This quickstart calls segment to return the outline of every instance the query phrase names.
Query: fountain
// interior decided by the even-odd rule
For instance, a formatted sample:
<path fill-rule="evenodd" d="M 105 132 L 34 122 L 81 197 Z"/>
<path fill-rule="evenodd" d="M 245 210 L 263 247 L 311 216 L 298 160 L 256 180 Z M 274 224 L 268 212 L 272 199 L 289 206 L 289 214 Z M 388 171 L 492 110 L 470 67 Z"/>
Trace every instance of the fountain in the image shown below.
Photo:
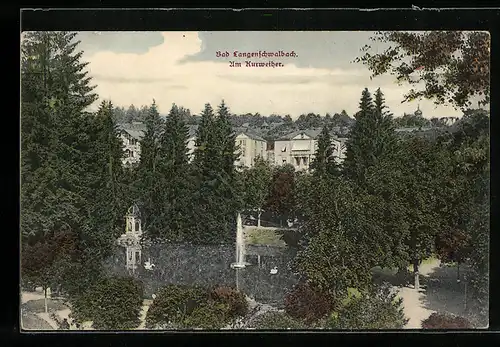
<path fill-rule="evenodd" d="M 244 244 L 244 238 L 243 231 L 241 214 L 239 213 L 238 212 L 237 219 L 236 244 L 236 262 L 231 264 L 231 268 L 236 269 L 240 269 L 244 268 L 248 265 L 250 265 L 250 264 L 244 261 L 245 257 Z"/>

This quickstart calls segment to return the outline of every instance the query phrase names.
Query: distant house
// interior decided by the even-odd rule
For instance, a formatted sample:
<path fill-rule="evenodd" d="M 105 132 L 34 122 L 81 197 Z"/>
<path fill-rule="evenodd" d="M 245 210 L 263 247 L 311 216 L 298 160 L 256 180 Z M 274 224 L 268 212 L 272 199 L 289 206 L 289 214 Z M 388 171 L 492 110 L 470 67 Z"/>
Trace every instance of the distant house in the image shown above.
<path fill-rule="evenodd" d="M 238 159 L 235 164 L 239 167 L 251 167 L 254 165 L 256 157 L 260 157 L 264 159 L 267 158 L 267 143 L 265 139 L 251 131 L 244 129 L 236 129 L 236 144 L 239 148 L 240 155 Z"/>
<path fill-rule="evenodd" d="M 191 125 L 189 126 L 188 135 L 188 140 L 187 145 L 188 151 L 189 161 L 192 161 L 194 157 L 194 152 L 196 145 L 196 134 L 198 127 L 198 125 Z"/>
<path fill-rule="evenodd" d="M 118 126 L 119 132 L 119 136 L 123 142 L 124 148 L 124 156 L 122 160 L 123 165 L 127 166 L 135 164 L 139 162 L 141 150 L 140 149 L 140 142 L 146 129 L 145 125 L 143 123 L 135 122 L 128 124 L 122 124 Z"/>
<path fill-rule="evenodd" d="M 290 164 L 294 166 L 296 170 L 309 170 L 311 162 L 314 158 L 315 152 L 317 148 L 317 139 L 322 129 L 311 129 L 309 130 L 302 130 L 291 133 L 276 140 L 274 144 L 274 165 L 281 165 Z M 333 156 L 335 157 L 336 161 L 341 162 L 345 157 L 345 143 L 346 139 L 332 136 L 332 143 L 334 150 Z"/>
<path fill-rule="evenodd" d="M 146 130 L 146 124 L 139 122 L 135 122 L 131 123 L 118 125 L 119 135 L 123 143 L 125 153 L 122 162 L 124 166 L 129 166 L 139 162 L 141 153 L 140 142 L 142 139 Z M 192 159 L 195 146 L 196 133 L 197 125 L 190 125 L 188 128 L 188 141 L 187 146 L 189 151 L 188 154 L 191 161 Z"/>

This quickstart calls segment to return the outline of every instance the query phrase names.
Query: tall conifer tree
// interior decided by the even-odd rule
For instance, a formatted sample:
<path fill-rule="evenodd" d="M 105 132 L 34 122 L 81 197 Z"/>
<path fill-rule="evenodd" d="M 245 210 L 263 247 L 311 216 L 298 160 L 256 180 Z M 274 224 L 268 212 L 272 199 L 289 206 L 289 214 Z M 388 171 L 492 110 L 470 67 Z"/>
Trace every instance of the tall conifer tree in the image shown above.
<path fill-rule="evenodd" d="M 338 171 L 337 165 L 335 161 L 334 155 L 334 151 L 332 143 L 330 134 L 327 126 L 325 125 L 322 130 L 318 138 L 318 147 L 315 153 L 314 159 L 311 164 L 311 168 L 313 171 L 315 176 L 337 175 Z"/>
<path fill-rule="evenodd" d="M 144 230 L 148 236 L 158 236 L 161 232 L 162 227 L 161 218 L 161 213 L 162 193 L 160 189 L 161 183 L 159 179 L 160 175 L 158 171 L 158 166 L 160 154 L 160 139 L 163 128 L 163 123 L 160 117 L 157 106 L 154 100 L 145 119 L 146 129 L 144 136 L 140 142 L 141 150 L 141 155 L 138 167 L 137 191 L 139 195 L 138 198 Z"/>
<path fill-rule="evenodd" d="M 183 114 L 181 114 L 179 108 L 174 103 L 164 124 L 164 129 L 160 138 L 160 152 L 158 169 L 159 173 L 160 190 L 162 193 L 162 208 L 161 221 L 162 228 L 159 236 L 165 239 L 173 241 L 182 241 L 192 223 L 192 207 L 193 178 L 188 174 L 188 150 L 187 146 L 188 138 L 188 129 L 185 124 Z"/>

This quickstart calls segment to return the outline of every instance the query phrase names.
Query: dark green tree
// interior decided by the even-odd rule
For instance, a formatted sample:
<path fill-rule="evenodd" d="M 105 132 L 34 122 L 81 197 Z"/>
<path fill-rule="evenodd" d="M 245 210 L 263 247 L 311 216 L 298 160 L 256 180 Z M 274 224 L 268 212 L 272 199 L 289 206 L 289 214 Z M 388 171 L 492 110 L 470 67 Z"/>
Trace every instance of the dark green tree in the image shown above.
<path fill-rule="evenodd" d="M 178 241 L 183 240 L 184 233 L 190 226 L 191 220 L 191 213 L 194 207 L 191 205 L 194 180 L 190 174 L 187 143 L 188 141 L 188 129 L 185 123 L 183 115 L 177 105 L 173 104 L 171 109 L 167 117 L 164 125 L 164 129 L 160 137 L 160 147 L 158 163 L 158 168 L 160 187 L 162 194 L 162 221 L 161 238 L 173 241 Z"/>
<path fill-rule="evenodd" d="M 27 243 L 47 242 L 47 239 L 59 232 L 67 232 L 75 234 L 81 248 L 87 250 L 76 260 L 72 258 L 71 267 L 82 269 L 92 269 L 99 268 L 103 252 L 99 248 L 99 243 L 93 242 L 97 233 L 93 220 L 94 200 L 96 193 L 93 178 L 96 172 L 95 147 L 91 138 L 95 128 L 95 119 L 91 114 L 85 111 L 96 99 L 90 79 L 85 71 L 86 63 L 81 62 L 82 52 L 77 51 L 78 43 L 75 39 L 77 33 L 59 32 L 31 32 L 24 34 L 22 42 L 22 65 L 21 78 L 22 82 L 21 147 L 21 225 L 24 248 Z M 92 280 L 97 275 L 91 271 L 67 271 L 67 273 L 79 273 L 72 282 L 59 276 L 59 283 L 50 283 L 56 287 L 62 283 L 84 283 Z"/>
<path fill-rule="evenodd" d="M 368 168 L 376 164 L 378 159 L 386 153 L 392 151 L 396 140 L 391 115 L 386 109 L 384 98 L 382 93 L 379 88 L 376 93 L 375 101 L 374 103 L 367 88 L 364 89 L 360 103 L 360 110 L 356 117 L 356 122 L 351 131 L 347 143 L 346 157 L 344 163 L 345 173 L 350 177 L 358 181 L 362 185 Z"/>
<path fill-rule="evenodd" d="M 243 182 L 243 188 L 242 186 L 243 195 L 244 209 L 256 210 L 258 214 L 257 225 L 259 228 L 261 224 L 260 216 L 261 217 L 268 193 L 272 175 L 272 170 L 268 162 L 264 159 L 260 158 L 256 158 L 255 162 L 253 167 L 244 170 L 242 174 Z"/>
<path fill-rule="evenodd" d="M 213 243 L 230 242 L 234 240 L 235 217 L 242 207 L 241 195 L 238 191 L 238 179 L 234 163 L 237 159 L 238 153 L 235 141 L 235 135 L 231 127 L 229 110 L 223 101 L 217 111 L 216 118 L 209 104 L 205 105 L 200 126 L 197 131 L 198 138 L 193 165 L 197 178 L 197 188 L 193 196 L 193 200 L 196 205 L 194 220 L 198 222 L 192 232 L 191 241 L 199 243 Z"/>
<path fill-rule="evenodd" d="M 161 189 L 162 183 L 158 165 L 160 158 L 160 140 L 163 129 L 163 122 L 160 117 L 156 103 L 154 101 L 145 120 L 146 130 L 143 137 L 140 142 L 141 153 L 137 176 L 137 191 L 140 195 L 137 198 L 141 212 L 143 227 L 145 231 L 145 235 L 155 237 L 161 234 L 162 226 L 162 209 L 163 193 Z"/>
<path fill-rule="evenodd" d="M 337 175 L 339 172 L 338 166 L 335 160 L 334 155 L 334 150 L 331 137 L 327 126 L 323 126 L 322 132 L 320 134 L 318 138 L 318 146 L 316 150 L 314 158 L 311 164 L 311 168 L 315 175 L 319 176 L 330 175 Z"/>
<path fill-rule="evenodd" d="M 347 288 L 352 287 L 363 290 L 369 287 L 371 282 L 371 276 L 370 269 L 383 261 L 384 254 L 388 251 L 388 237 L 385 233 L 384 226 L 379 216 L 382 210 L 381 200 L 358 189 L 355 183 L 343 177 L 322 177 L 313 179 L 313 183 L 310 187 L 310 200 L 314 204 L 305 211 L 306 215 L 305 222 L 300 228 L 301 232 L 305 237 L 302 247 L 295 260 L 296 269 L 305 279 L 323 292 L 327 293 L 336 299 L 342 299 L 347 293 Z"/>
<path fill-rule="evenodd" d="M 267 196 L 265 208 L 270 210 L 279 219 L 281 227 L 288 219 L 292 218 L 296 207 L 295 196 L 296 198 L 295 185 L 295 168 L 289 164 L 287 165 L 276 167 L 273 171 L 268 196 Z"/>
<path fill-rule="evenodd" d="M 207 154 L 209 150 L 209 145 L 212 145 L 213 127 L 215 116 L 211 106 L 208 102 L 201 114 L 201 121 L 196 133 L 196 144 L 194 152 L 194 165 L 200 173 L 206 176 L 210 168 L 208 166 L 209 162 L 207 158 Z"/>

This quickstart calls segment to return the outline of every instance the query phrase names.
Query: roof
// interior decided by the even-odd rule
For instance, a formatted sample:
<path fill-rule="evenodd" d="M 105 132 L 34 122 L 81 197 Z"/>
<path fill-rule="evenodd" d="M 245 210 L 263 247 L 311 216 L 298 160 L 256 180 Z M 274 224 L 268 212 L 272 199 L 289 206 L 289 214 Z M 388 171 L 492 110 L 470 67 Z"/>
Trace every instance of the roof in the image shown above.
<path fill-rule="evenodd" d="M 144 135 L 144 131 L 138 130 L 125 129 L 121 129 L 121 131 L 128 133 L 129 135 L 138 140 L 140 140 L 142 139 Z"/>
<path fill-rule="evenodd" d="M 254 132 L 250 130 L 246 129 L 238 128 L 233 129 L 235 130 L 236 135 L 240 134 L 244 134 L 248 136 L 250 138 L 254 140 L 267 142 L 265 139 L 258 135 Z"/>
<path fill-rule="evenodd" d="M 120 124 L 118 125 L 118 129 L 125 132 L 129 134 L 133 137 L 139 140 L 141 140 L 143 137 L 146 130 L 146 126 L 144 123 L 134 122 L 135 123 Z M 189 125 L 188 128 L 188 137 L 190 138 L 195 136 L 198 126 L 196 125 Z"/>
<path fill-rule="evenodd" d="M 305 135 L 313 139 L 316 139 L 319 135 L 321 133 L 321 129 L 305 129 L 307 130 L 303 130 L 295 131 L 277 139 L 277 141 L 283 141 L 290 140 L 299 135 L 303 133 Z"/>
<path fill-rule="evenodd" d="M 136 217 L 140 217 L 140 211 L 137 205 L 135 203 L 128 209 L 127 214 L 128 215 L 130 215 Z"/>
<path fill-rule="evenodd" d="M 188 128 L 188 137 L 190 138 L 195 136 L 196 134 L 197 128 L 198 130 L 198 125 L 189 125 Z"/>
<path fill-rule="evenodd" d="M 404 132 L 421 131 L 425 131 L 433 129 L 429 127 L 404 127 L 402 128 L 396 128 L 395 131 L 398 132 Z"/>

